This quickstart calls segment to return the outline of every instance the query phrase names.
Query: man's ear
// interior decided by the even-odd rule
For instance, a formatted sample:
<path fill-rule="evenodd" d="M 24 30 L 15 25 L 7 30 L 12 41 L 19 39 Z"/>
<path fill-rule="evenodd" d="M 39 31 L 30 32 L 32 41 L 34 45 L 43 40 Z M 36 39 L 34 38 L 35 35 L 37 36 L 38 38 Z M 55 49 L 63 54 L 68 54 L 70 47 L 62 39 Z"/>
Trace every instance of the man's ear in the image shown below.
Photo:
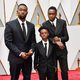
<path fill-rule="evenodd" d="M 48 35 L 49 37 L 49 32 Z"/>
<path fill-rule="evenodd" d="M 16 12 L 16 15 L 18 15 L 18 9 Z"/>
<path fill-rule="evenodd" d="M 28 10 L 27 13 L 28 15 Z"/>
<path fill-rule="evenodd" d="M 41 38 L 41 34 L 39 32 L 39 34 Z"/>

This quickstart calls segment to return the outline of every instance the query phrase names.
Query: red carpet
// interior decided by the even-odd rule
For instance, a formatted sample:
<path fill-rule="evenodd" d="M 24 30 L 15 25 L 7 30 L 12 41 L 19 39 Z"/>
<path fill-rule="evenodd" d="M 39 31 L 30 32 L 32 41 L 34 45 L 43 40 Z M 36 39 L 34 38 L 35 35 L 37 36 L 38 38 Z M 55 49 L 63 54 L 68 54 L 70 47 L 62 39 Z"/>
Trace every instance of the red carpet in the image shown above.
<path fill-rule="evenodd" d="M 80 80 L 80 71 L 69 71 L 69 80 Z M 35 73 L 32 73 L 31 76 L 31 80 L 39 80 L 38 77 L 39 76 Z M 10 76 L 4 75 L 5 76 L 1 75 L 0 76 L 0 80 L 10 80 Z M 61 80 L 61 75 L 59 71 L 58 74 L 59 80 Z M 21 76 L 20 74 L 19 80 L 23 80 L 22 74 Z"/>

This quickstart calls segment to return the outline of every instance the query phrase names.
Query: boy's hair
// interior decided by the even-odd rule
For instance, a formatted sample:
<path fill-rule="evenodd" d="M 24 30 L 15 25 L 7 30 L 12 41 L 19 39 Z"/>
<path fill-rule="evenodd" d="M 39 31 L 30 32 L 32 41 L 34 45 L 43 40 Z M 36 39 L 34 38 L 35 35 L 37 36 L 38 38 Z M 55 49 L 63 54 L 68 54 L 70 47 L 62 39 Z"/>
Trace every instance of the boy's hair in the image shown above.
<path fill-rule="evenodd" d="M 40 30 L 46 29 L 49 33 L 49 29 L 47 27 L 43 26 L 41 26 L 38 30 L 40 32 L 42 31 Z"/>
<path fill-rule="evenodd" d="M 56 10 L 55 11 L 57 14 L 57 10 L 56 7 L 53 6 L 49 7 L 48 11 L 48 13 L 50 9 Z"/>

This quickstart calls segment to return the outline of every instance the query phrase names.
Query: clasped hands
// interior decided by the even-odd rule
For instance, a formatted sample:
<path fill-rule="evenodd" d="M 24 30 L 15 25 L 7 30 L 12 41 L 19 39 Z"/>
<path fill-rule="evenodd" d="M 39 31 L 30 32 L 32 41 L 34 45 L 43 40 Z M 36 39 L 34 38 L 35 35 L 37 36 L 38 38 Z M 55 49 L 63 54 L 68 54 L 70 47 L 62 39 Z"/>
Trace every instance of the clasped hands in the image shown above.
<path fill-rule="evenodd" d="M 20 57 L 24 59 L 26 59 L 31 55 L 32 55 L 33 52 L 31 48 L 27 53 L 25 52 L 21 52 L 21 53 Z"/>
<path fill-rule="evenodd" d="M 61 40 L 62 39 L 57 36 L 56 35 L 53 39 L 53 43 L 57 44 L 58 45 L 60 49 L 64 49 L 65 46 L 64 45 L 61 41 Z"/>

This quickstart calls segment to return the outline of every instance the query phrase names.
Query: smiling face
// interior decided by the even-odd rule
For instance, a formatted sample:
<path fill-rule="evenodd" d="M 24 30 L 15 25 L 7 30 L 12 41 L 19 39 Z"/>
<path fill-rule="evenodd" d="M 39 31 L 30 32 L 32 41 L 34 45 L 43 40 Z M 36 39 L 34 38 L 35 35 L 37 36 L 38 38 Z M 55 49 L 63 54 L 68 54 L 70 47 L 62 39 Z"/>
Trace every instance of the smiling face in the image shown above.
<path fill-rule="evenodd" d="M 56 17 L 57 13 L 55 9 L 49 9 L 48 12 L 48 17 L 50 21 L 54 21 L 54 20 Z"/>
<path fill-rule="evenodd" d="M 49 33 L 47 29 L 43 29 L 40 31 L 40 35 L 43 40 L 47 40 L 49 35 Z"/>
<path fill-rule="evenodd" d="M 19 5 L 21 6 L 18 6 L 17 13 L 18 16 L 21 20 L 26 18 L 27 14 L 28 14 L 28 10 L 27 6 L 23 5 Z"/>

